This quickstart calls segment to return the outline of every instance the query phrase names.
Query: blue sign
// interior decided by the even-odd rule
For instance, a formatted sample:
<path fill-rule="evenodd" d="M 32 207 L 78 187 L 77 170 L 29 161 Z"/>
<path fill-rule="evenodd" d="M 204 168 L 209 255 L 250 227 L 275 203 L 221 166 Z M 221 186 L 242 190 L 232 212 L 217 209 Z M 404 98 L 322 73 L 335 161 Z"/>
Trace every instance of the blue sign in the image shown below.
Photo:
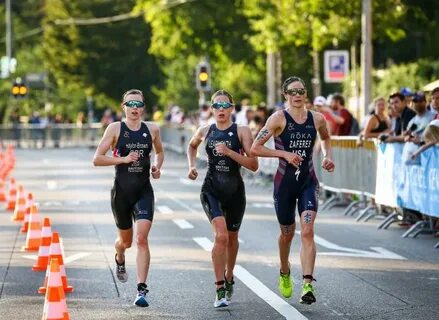
<path fill-rule="evenodd" d="M 349 72 L 349 55 L 348 51 L 344 50 L 328 50 L 324 52 L 324 78 L 325 82 L 330 83 L 339 83 L 343 81 Z"/>

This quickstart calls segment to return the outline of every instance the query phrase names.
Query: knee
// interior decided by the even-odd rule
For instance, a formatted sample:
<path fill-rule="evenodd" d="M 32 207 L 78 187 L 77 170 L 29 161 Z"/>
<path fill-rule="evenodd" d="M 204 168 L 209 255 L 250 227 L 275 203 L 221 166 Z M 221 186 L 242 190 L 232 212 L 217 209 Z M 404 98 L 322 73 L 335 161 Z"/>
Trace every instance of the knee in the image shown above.
<path fill-rule="evenodd" d="M 294 231 L 292 231 L 287 233 L 281 232 L 280 237 L 280 242 L 284 244 L 290 244 L 294 236 Z"/>
<path fill-rule="evenodd" d="M 308 242 L 313 241 L 314 237 L 314 231 L 312 227 L 303 227 L 301 231 L 301 237 L 304 242 Z"/>
<path fill-rule="evenodd" d="M 148 242 L 146 237 L 140 234 L 139 233 L 136 237 L 136 243 L 138 248 L 141 249 L 146 249 L 148 245 Z"/>
<path fill-rule="evenodd" d="M 216 246 L 225 247 L 228 245 L 229 240 L 228 233 L 226 232 L 217 232 L 215 236 L 215 244 Z"/>
<path fill-rule="evenodd" d="M 131 247 L 132 245 L 132 240 L 128 239 L 124 239 L 120 238 L 119 240 L 119 244 L 125 249 L 127 249 Z"/>

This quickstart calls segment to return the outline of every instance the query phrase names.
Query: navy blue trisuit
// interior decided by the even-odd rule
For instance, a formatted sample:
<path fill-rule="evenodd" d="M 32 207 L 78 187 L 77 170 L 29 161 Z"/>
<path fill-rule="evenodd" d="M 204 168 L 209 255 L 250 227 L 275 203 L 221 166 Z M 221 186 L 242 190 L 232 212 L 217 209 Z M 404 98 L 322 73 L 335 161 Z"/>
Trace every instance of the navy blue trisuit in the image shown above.
<path fill-rule="evenodd" d="M 295 210 L 297 201 L 298 212 L 300 216 L 304 211 L 312 211 L 317 212 L 318 206 L 318 200 L 319 184 L 314 169 L 312 155 L 317 133 L 314 123 L 312 112 L 308 111 L 306 121 L 301 124 L 297 123 L 287 111 L 283 110 L 286 121 L 285 127 L 281 134 L 274 138 L 276 149 L 296 153 L 304 159 L 297 168 L 290 164 L 283 158 L 279 158 L 279 163 L 277 171 L 274 178 L 274 190 L 273 195 L 276 214 L 280 225 L 290 225 L 295 223 Z"/>
<path fill-rule="evenodd" d="M 221 130 L 217 128 L 216 124 L 212 124 L 209 129 L 205 139 L 205 148 L 208 158 L 208 169 L 201 190 L 201 203 L 209 221 L 220 216 L 225 216 L 228 231 L 238 231 L 241 225 L 246 205 L 245 189 L 243 180 L 240 171 L 241 165 L 235 161 L 228 157 L 217 153 L 215 146 L 218 143 L 225 143 L 229 149 L 242 154 L 242 146 L 238 136 L 238 128 L 236 123 L 233 123 L 227 130 Z"/>
<path fill-rule="evenodd" d="M 146 123 L 142 122 L 139 130 L 135 131 L 130 130 L 123 120 L 120 124 L 120 133 L 113 151 L 113 157 L 125 157 L 132 151 L 139 153 L 138 161 L 127 164 L 119 164 L 115 166 L 115 177 L 113 186 L 111 192 L 111 206 L 116 224 L 119 229 L 124 230 L 132 228 L 133 220 L 146 219 L 152 221 L 154 213 L 154 195 L 150 180 L 150 155 L 152 148 L 152 138 Z"/>

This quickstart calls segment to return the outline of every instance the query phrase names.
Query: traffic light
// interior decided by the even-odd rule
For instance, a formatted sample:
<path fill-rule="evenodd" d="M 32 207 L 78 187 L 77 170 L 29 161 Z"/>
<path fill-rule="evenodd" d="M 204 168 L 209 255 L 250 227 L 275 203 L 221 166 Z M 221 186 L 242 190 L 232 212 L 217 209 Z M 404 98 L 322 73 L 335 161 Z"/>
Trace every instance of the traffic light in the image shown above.
<path fill-rule="evenodd" d="M 20 81 L 15 81 L 12 86 L 11 90 L 11 94 L 16 98 L 21 98 L 26 96 L 28 92 L 28 90 L 27 86 Z"/>
<path fill-rule="evenodd" d="M 196 72 L 196 86 L 198 90 L 203 91 L 210 91 L 211 89 L 210 70 L 210 66 L 207 62 L 203 62 L 199 64 L 198 64 Z"/>

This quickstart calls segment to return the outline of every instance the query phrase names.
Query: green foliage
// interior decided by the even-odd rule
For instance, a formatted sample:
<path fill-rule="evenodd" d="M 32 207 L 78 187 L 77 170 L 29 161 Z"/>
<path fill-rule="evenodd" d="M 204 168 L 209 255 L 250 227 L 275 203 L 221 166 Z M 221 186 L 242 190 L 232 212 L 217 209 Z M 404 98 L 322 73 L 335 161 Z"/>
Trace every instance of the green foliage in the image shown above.
<path fill-rule="evenodd" d="M 439 61 L 435 61 L 423 59 L 415 63 L 412 63 L 396 65 L 391 66 L 389 69 L 385 70 L 381 78 L 375 78 L 377 84 L 375 92 L 378 95 L 387 96 L 391 93 L 399 90 L 403 87 L 408 87 L 414 90 L 421 90 L 427 84 L 435 80 L 439 79 Z"/>

